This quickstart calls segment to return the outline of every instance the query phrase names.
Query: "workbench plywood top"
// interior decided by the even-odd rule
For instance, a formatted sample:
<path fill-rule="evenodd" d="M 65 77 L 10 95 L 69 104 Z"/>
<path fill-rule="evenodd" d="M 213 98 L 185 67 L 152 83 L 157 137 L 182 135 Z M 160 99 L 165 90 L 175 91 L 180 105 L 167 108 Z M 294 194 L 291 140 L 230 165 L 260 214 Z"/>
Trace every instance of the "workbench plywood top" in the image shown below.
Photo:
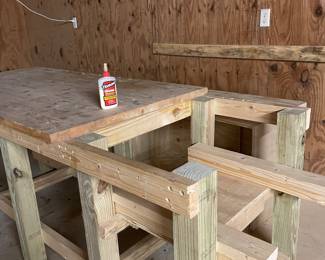
<path fill-rule="evenodd" d="M 89 74 L 46 68 L 31 68 L 0 73 L 0 126 L 5 125 L 38 138 L 46 142 L 57 142 L 66 140 L 92 132 L 104 127 L 130 119 L 187 100 L 206 94 L 208 89 L 194 86 L 166 83 L 145 80 L 121 79 L 117 82 L 119 102 L 118 108 L 107 110 L 100 110 L 97 81 L 100 76 L 93 74 Z"/>

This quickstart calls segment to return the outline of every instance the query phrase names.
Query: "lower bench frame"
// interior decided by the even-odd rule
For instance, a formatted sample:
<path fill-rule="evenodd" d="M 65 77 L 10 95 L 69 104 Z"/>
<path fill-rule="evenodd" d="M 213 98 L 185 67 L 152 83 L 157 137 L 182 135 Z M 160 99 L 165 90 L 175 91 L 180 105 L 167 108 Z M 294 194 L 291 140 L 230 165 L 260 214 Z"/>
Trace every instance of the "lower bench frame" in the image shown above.
<path fill-rule="evenodd" d="M 277 259 L 277 248 L 223 225 L 217 225 L 217 219 L 211 218 L 209 213 L 204 213 L 205 209 L 216 213 L 216 204 L 210 202 L 216 200 L 216 176 L 214 170 L 202 165 L 197 167 L 203 167 L 210 173 L 203 177 L 204 185 L 191 170 L 196 168 L 191 165 L 182 173 L 176 171 L 172 177 L 165 177 L 171 173 L 165 173 L 152 167 L 147 167 L 128 161 L 124 162 L 120 158 L 101 153 L 98 148 L 91 149 L 88 144 L 98 146 L 92 138 L 91 134 L 89 140 L 55 145 L 47 145 L 14 130 L 3 127 L 0 131 L 3 141 L 3 147 L 13 142 L 56 161 L 84 172 L 80 175 L 90 176 L 88 182 L 96 181 L 96 190 L 91 191 L 95 196 L 99 186 L 103 189 L 101 193 L 113 188 L 101 181 L 97 181 L 97 178 L 123 189 L 130 190 L 137 196 L 143 197 L 157 207 L 174 211 L 174 236 L 162 236 L 138 221 L 128 219 L 127 214 L 120 214 L 123 218 L 117 218 L 128 223 L 120 226 L 136 225 L 161 238 L 176 242 L 175 259 L 211 259 L 216 257 L 217 239 L 219 244 L 218 255 L 239 260 L 238 256 L 246 257 L 250 254 L 255 254 L 254 259 Z M 170 123 L 184 118 L 192 114 L 192 139 L 193 143 L 199 142 L 214 145 L 214 124 L 216 115 L 263 123 L 278 124 L 279 162 L 294 167 L 301 168 L 303 163 L 303 135 L 309 124 L 309 109 L 302 108 L 303 104 L 287 103 L 282 100 L 271 100 L 258 97 L 220 92 L 216 91 L 190 102 L 185 102 L 175 115 L 175 107 L 166 110 L 166 115 L 163 111 L 148 118 L 167 116 Z M 274 211 L 276 215 L 274 226 L 273 242 L 285 253 L 290 255 L 291 259 L 295 259 L 297 235 L 297 218 L 291 219 L 287 217 L 293 215 L 299 216 L 299 199 L 291 196 L 276 194 Z M 42 231 L 38 235 L 52 248 L 67 259 L 85 259 L 85 253 L 46 225 L 41 224 Z M 125 172 L 129 174 L 128 167 L 132 167 L 138 175 L 137 180 L 148 181 L 154 185 L 162 182 L 170 192 L 164 191 L 157 200 L 156 191 L 147 190 L 147 186 L 139 192 L 130 186 L 131 180 L 127 181 L 128 186 L 118 180 L 115 176 Z M 102 230 L 105 229 L 105 219 L 94 229 L 98 229 L 91 238 L 92 242 L 88 241 L 88 253 L 90 259 L 105 259 L 101 250 L 108 250 L 105 246 L 100 249 L 99 241 L 103 240 L 106 245 Z M 116 247 L 109 250 L 109 255 L 117 259 L 127 259 L 134 254 L 145 258 L 144 250 L 148 246 L 141 240 L 138 244 L 119 257 Z M 242 236 L 253 241 L 261 247 L 266 254 L 256 256 L 256 253 L 248 252 L 240 245 Z M 190 231 L 187 236 L 194 236 L 188 243 L 204 238 L 208 248 L 202 247 L 195 243 L 192 247 L 198 250 L 188 250 L 186 245 L 182 243 L 183 238 L 177 236 L 192 229 L 197 231 Z M 1 194 L 0 201 L 0 209 L 11 217 L 15 217 L 6 194 Z M 205 237 L 207 231 L 197 219 L 197 214 L 210 223 L 219 236 Z M 76 173 L 70 169 L 61 170 L 62 177 L 58 179 L 39 184 L 39 188 L 69 177 Z M 121 154 L 132 159 L 132 151 L 128 142 L 121 143 Z M 112 212 L 112 218 L 109 223 L 120 215 L 113 198 L 107 197 L 107 203 L 113 203 L 109 207 L 116 208 Z M 114 169 L 105 164 L 107 160 L 116 165 L 112 175 L 104 175 L 101 169 L 106 167 Z M 232 238 L 223 244 L 222 230 L 226 230 L 235 234 L 236 239 Z M 152 243 L 154 249 L 162 245 L 162 241 L 147 236 L 144 241 Z M 98 131 L 105 136 L 106 134 L 114 140 L 111 145 L 119 143 L 119 138 L 112 138 L 110 130 Z M 38 247 L 39 254 L 34 259 L 45 259 L 43 247 Z M 295 221 L 289 225 L 292 229 L 283 231 L 281 226 L 289 221 Z M 207 191 L 215 191 L 207 196 L 200 195 L 207 186 L 211 186 Z M 130 121 L 119 126 L 122 134 L 124 126 L 130 131 Z M 148 132 L 156 128 L 152 125 L 150 128 L 142 129 L 141 133 Z M 96 254 L 90 254 L 94 247 L 90 247 L 89 243 L 94 243 Z M 14 168 L 13 172 L 18 180 L 20 174 Z M 25 253 L 29 250 L 23 250 L 26 260 L 32 258 Z M 89 157 L 95 159 L 85 162 L 80 160 Z M 83 205 L 84 221 L 86 222 L 85 214 L 87 207 Z M 176 178 L 176 186 L 169 178 Z M 187 109 L 192 102 L 192 113 Z M 120 141 L 124 141 L 128 138 L 124 135 Z M 114 237 L 121 228 L 117 228 L 115 232 Z M 34 186 L 37 190 L 37 179 Z M 108 146 L 106 142 L 104 146 L 100 145 L 104 148 Z M 146 120 L 145 116 L 140 122 Z M 53 175 L 61 173 L 56 171 Z M 77 159 L 80 164 L 76 164 Z"/>

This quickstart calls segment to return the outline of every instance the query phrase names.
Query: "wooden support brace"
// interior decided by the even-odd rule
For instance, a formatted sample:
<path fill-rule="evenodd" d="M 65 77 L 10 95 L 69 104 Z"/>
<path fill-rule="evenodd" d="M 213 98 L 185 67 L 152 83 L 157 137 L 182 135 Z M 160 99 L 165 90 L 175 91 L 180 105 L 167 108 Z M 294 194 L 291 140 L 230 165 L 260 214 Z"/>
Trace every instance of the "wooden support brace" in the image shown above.
<path fill-rule="evenodd" d="M 192 101 L 192 106 L 191 129 L 191 135 L 192 143 L 196 143 L 198 142 L 205 143 L 210 145 L 214 145 L 214 139 L 215 121 L 214 106 L 213 99 L 206 96 L 202 96 L 197 98 Z"/>
<path fill-rule="evenodd" d="M 232 176 L 244 180 L 294 196 L 317 203 L 324 206 L 325 204 L 325 177 L 317 174 L 289 167 L 272 162 L 252 157 L 215 147 L 208 146 L 203 144 L 195 144 L 189 148 L 189 160 L 205 164 L 218 170 L 219 174 Z"/>
<path fill-rule="evenodd" d="M 114 193 L 113 197 L 117 213 L 122 215 L 129 222 L 138 227 L 143 229 L 164 241 L 173 242 L 173 219 L 172 212 L 144 200 L 135 196 L 119 190 L 119 193 Z M 234 228 L 227 226 L 218 221 L 218 247 L 217 252 L 220 259 L 249 260 L 271 260 L 275 259 L 277 248 L 268 243 L 243 233 Z M 285 258 L 280 258 L 280 253 L 278 259 L 287 259 Z M 142 251 L 139 247 L 137 251 Z M 144 244 L 147 251 L 148 249 Z"/>
<path fill-rule="evenodd" d="M 44 241 L 41 229 L 40 219 L 33 182 L 31 169 L 27 149 L 3 139 L 1 141 L 1 148 L 10 194 L 15 215 L 17 229 L 19 235 L 20 243 L 24 259 L 36 260 L 47 259 L 46 255 Z"/>
<path fill-rule="evenodd" d="M 140 162 L 133 161 L 95 147 L 76 141 L 68 142 L 70 143 L 47 144 L 25 134 L 9 128 L 3 125 L 0 129 L 0 136 L 4 136 L 6 139 L 19 144 L 25 147 L 91 176 L 93 176 L 136 195 L 147 199 L 147 200 L 178 213 L 192 217 L 196 215 L 198 210 L 196 186 L 195 182 L 172 173 Z"/>
<path fill-rule="evenodd" d="M 303 169 L 304 159 L 304 144 L 307 114 L 303 111 L 294 109 L 287 109 L 278 113 L 278 120 L 277 124 L 278 128 L 278 163 L 299 169 Z M 273 225 L 272 240 L 273 244 L 279 247 L 279 250 L 288 255 L 293 260 L 297 258 L 297 246 L 299 229 L 300 209 L 300 199 L 297 197 L 282 193 L 275 192 L 275 195 L 273 211 Z"/>
<path fill-rule="evenodd" d="M 158 238 L 151 235 L 148 235 L 145 237 L 130 248 L 128 250 L 121 254 L 121 260 L 143 260 L 147 259 L 155 252 L 163 246 L 166 242 L 163 240 Z"/>
<path fill-rule="evenodd" d="M 101 230 L 101 234 L 102 238 L 107 239 L 111 237 L 112 236 L 116 235 L 121 231 L 128 227 L 129 223 L 121 216 L 123 215 L 115 215 L 114 217 L 109 220 L 105 223 L 102 223 L 99 227 Z M 115 146 L 114 147 L 114 152 L 126 158 L 133 159 L 135 159 L 135 150 L 133 146 L 135 145 L 134 140 L 130 140 L 121 143 Z"/>
<path fill-rule="evenodd" d="M 48 187 L 63 181 L 72 177 L 75 176 L 76 172 L 73 168 L 65 167 L 64 168 L 57 170 L 55 170 L 37 177 L 34 180 L 34 186 L 35 192 L 37 192 Z M 9 190 L 4 190 L 6 191 L 0 192 L 1 195 L 5 196 L 9 196 L 10 194 Z"/>
<path fill-rule="evenodd" d="M 89 260 L 103 260 L 109 259 L 116 260 L 120 259 L 119 254 L 118 241 L 117 234 L 111 236 L 107 239 L 102 238 L 100 232 L 100 225 L 108 222 L 115 216 L 112 198 L 112 186 L 99 180 L 98 178 L 79 172 L 78 175 L 78 179 L 83 218 L 84 222 L 87 245 L 88 255 Z M 108 149 L 108 143 L 106 142 L 106 138 L 96 134 L 92 134 L 78 139 L 79 140 L 101 149 L 106 150 Z"/>
<path fill-rule="evenodd" d="M 293 108 L 305 110 L 307 109 L 308 116 L 306 119 L 306 130 L 309 126 L 309 117 L 311 110 L 306 108 L 305 109 L 306 103 L 305 102 L 299 101 L 280 99 L 251 95 L 220 91 L 209 91 L 207 95 L 210 98 L 214 99 L 213 102 L 214 111 L 215 115 L 220 116 L 228 117 L 245 120 L 262 123 L 271 124 L 277 124 L 277 113 L 282 110 L 289 108 Z"/>
<path fill-rule="evenodd" d="M 189 100 L 178 104 L 165 107 L 154 112 L 148 113 L 135 118 L 130 119 L 120 123 L 111 125 L 105 128 L 100 129 L 95 132 L 108 138 L 108 144 L 110 147 L 118 145 L 121 143 L 146 133 L 173 123 L 188 117 L 191 115 L 191 101 Z"/>
<path fill-rule="evenodd" d="M 192 162 L 190 162 L 173 171 L 177 174 L 199 182 L 199 211 L 198 215 L 191 219 L 185 216 L 174 213 L 173 216 L 173 228 L 174 250 L 174 256 L 175 260 L 216 260 L 217 240 L 217 177 L 216 170 L 201 164 Z"/>

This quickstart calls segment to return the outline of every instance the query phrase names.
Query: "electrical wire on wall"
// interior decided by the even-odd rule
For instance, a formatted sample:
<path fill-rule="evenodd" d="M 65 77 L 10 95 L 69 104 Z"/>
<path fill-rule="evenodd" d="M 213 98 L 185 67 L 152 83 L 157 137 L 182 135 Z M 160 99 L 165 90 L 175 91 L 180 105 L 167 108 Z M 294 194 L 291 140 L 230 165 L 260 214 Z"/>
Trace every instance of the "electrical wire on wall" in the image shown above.
<path fill-rule="evenodd" d="M 55 22 L 68 23 L 72 23 L 73 26 L 76 30 L 78 26 L 77 23 L 77 19 L 76 17 L 72 17 L 72 19 L 57 19 L 49 17 L 43 14 L 39 13 L 31 8 L 21 1 L 20 0 L 16 0 L 16 2 L 23 6 L 25 9 L 32 13 L 50 21 Z"/>

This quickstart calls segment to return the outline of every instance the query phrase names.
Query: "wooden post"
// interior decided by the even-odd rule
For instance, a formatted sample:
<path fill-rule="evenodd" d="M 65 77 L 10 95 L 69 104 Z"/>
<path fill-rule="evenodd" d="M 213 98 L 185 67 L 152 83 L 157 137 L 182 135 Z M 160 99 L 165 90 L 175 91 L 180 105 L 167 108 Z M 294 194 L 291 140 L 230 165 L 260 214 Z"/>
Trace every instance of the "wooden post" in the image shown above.
<path fill-rule="evenodd" d="M 133 140 L 126 141 L 119 144 L 115 146 L 114 147 L 114 153 L 118 154 L 126 158 L 134 160 L 136 156 L 135 145 L 135 139 L 131 139 Z"/>
<path fill-rule="evenodd" d="M 39 214 L 34 187 L 29 159 L 27 149 L 5 140 L 1 140 L 1 148 L 11 199 L 15 214 L 16 224 L 18 231 L 22 252 L 25 260 L 38 260 L 47 259 L 41 227 Z"/>
<path fill-rule="evenodd" d="M 214 145 L 215 115 L 213 108 L 213 101 L 212 103 L 213 98 L 210 98 L 206 96 L 202 96 L 197 98 L 192 101 L 192 106 L 191 129 L 191 133 L 192 143 L 197 143 L 199 142 L 211 145 Z"/>
<path fill-rule="evenodd" d="M 88 260 L 104 260 L 108 259 L 113 260 L 120 260 L 117 234 L 112 236 L 108 239 L 103 239 L 101 238 L 99 226 L 103 223 L 107 222 L 115 215 L 114 210 L 112 196 L 112 186 L 94 177 L 78 172 L 78 179 L 81 203 L 87 244 L 88 256 Z M 108 144 L 106 138 L 96 134 L 92 134 L 79 139 L 84 142 L 99 148 L 106 150 L 108 149 Z"/>
<path fill-rule="evenodd" d="M 304 137 L 307 125 L 307 114 L 306 110 L 296 109 L 286 109 L 278 113 L 277 125 L 278 127 L 278 162 L 291 167 L 302 169 L 304 161 Z M 280 251 L 288 255 L 292 260 L 296 259 L 299 226 L 300 206 L 300 199 L 293 196 L 282 193 L 275 193 L 275 196 L 273 210 L 273 222 L 272 243 L 277 246 L 278 246 Z"/>
<path fill-rule="evenodd" d="M 173 217 L 174 260 L 197 260 L 216 259 L 217 231 L 217 177 L 216 170 L 206 166 L 194 162 L 190 162 L 173 171 L 177 174 L 194 180 L 199 181 L 199 189 L 200 209 L 198 215 L 192 219 L 174 213 Z M 195 99 L 192 102 L 191 133 L 192 143 L 200 142 L 214 146 L 215 115 L 213 109 L 213 103 L 209 97 L 203 96 Z"/>
<path fill-rule="evenodd" d="M 198 181 L 199 195 L 199 211 L 198 215 L 191 219 L 187 217 L 173 213 L 173 228 L 174 250 L 174 260 L 216 260 L 217 244 L 217 177 L 216 170 L 204 165 L 194 162 L 190 162 L 175 170 L 174 173 L 192 180 Z"/>

